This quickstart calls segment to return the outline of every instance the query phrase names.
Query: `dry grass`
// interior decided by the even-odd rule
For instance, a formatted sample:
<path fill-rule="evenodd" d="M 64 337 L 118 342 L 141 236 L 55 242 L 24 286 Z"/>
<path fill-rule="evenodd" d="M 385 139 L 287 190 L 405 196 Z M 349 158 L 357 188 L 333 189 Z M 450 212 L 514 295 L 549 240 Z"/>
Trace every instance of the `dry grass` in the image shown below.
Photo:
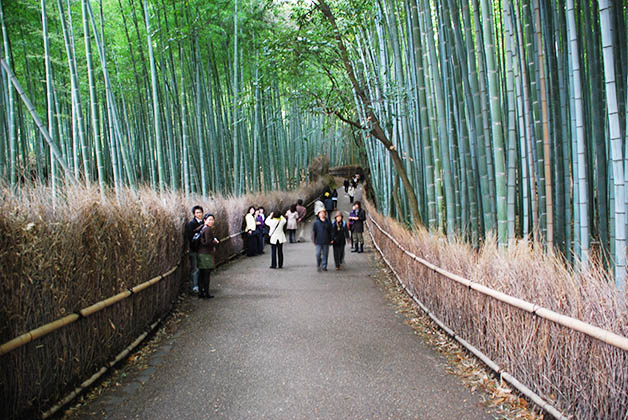
<path fill-rule="evenodd" d="M 0 284 L 3 290 L 0 299 L 0 342 L 5 342 L 21 334 L 132 287 L 168 270 L 180 262 L 185 251 L 184 224 L 191 216 L 192 205 L 199 204 L 216 215 L 216 231 L 222 237 L 241 231 L 244 212 L 250 204 L 283 210 L 300 198 L 308 201 L 322 191 L 322 184 L 314 183 L 294 192 L 277 192 L 239 197 L 186 197 L 174 192 L 156 193 L 146 188 L 135 192 L 124 190 L 117 200 L 109 194 L 106 203 L 102 203 L 97 189 L 92 187 L 65 187 L 53 207 L 49 188 L 39 185 L 15 191 L 0 187 Z M 0 406 L 0 418 L 33 417 L 51 405 L 66 392 L 88 377 L 125 347 L 153 321 L 171 309 L 181 289 L 182 281 L 186 281 L 187 262 L 184 258 L 184 264 L 169 278 L 150 288 L 104 310 L 0 357 L 0 392 L 3 402 Z M 242 249 L 242 238 L 238 236 L 218 248 L 217 261 L 223 260 Z"/>
<path fill-rule="evenodd" d="M 446 324 L 533 390 L 567 414 L 577 419 L 628 419 L 628 353 L 474 292 L 435 273 L 407 257 L 373 226 L 374 237 L 396 270 L 416 296 Z M 478 252 L 460 240 L 447 240 L 423 230 L 411 232 L 392 219 L 380 216 L 369 206 L 370 214 L 407 249 L 421 257 L 451 272 L 511 295 L 628 337 L 628 315 L 625 304 L 627 297 L 620 294 L 604 272 L 593 269 L 577 273 L 567 267 L 557 258 L 532 248 L 525 242 L 514 243 L 506 249 L 499 251 L 493 238 L 489 239 Z"/>

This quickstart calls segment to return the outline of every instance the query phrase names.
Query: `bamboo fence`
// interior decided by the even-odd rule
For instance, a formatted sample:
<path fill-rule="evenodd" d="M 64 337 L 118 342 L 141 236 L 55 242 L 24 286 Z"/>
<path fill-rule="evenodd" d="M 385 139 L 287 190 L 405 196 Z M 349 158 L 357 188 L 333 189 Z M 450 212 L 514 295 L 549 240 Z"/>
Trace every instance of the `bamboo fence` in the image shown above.
<path fill-rule="evenodd" d="M 135 286 L 79 310 L 75 312 L 22 334 L 0 345 L 0 356 L 10 353 L 36 340 L 46 336 L 78 321 L 85 319 L 133 296 L 149 289 L 175 274 L 185 261 L 186 251 L 177 264 L 165 272 Z M 53 415 L 94 383 L 112 367 L 122 360 L 150 334 L 160 323 L 164 316 L 162 316 L 147 328 L 128 346 L 114 358 L 54 405 L 42 414 L 42 418 L 47 418 Z M 241 246 L 236 251 L 218 260 L 218 265 L 224 264 L 241 254 L 244 247 L 244 240 L 235 247 Z M 239 231 L 220 239 L 219 248 L 242 236 L 245 232 Z M 306 205 L 309 216 L 312 212 L 313 205 L 317 198 L 315 198 Z M 232 245 L 227 248 L 232 249 Z"/>
<path fill-rule="evenodd" d="M 628 338 L 540 306 L 495 290 L 452 273 L 420 257 L 408 250 L 388 232 L 369 214 L 367 226 L 369 234 L 376 249 L 380 254 L 383 260 L 393 273 L 401 286 L 426 314 L 441 328 L 494 371 L 504 380 L 510 384 L 546 412 L 558 419 L 567 419 L 572 417 L 566 415 L 492 360 L 484 353 L 449 327 L 417 297 L 412 288 L 407 285 L 395 269 L 376 240 L 371 228 L 373 226 L 401 251 L 406 256 L 417 262 L 438 275 L 462 286 L 469 291 L 474 291 L 496 301 L 518 309 L 535 317 L 541 318 L 560 326 L 589 337 L 624 351 L 628 351 Z"/>

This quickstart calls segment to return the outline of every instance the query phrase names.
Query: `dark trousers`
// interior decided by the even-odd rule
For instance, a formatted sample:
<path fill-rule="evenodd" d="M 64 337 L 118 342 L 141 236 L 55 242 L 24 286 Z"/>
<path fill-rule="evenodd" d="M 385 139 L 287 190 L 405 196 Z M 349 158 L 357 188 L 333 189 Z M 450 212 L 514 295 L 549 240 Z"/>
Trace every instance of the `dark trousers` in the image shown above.
<path fill-rule="evenodd" d="M 210 274 L 211 270 L 209 269 L 200 269 L 199 284 L 199 296 L 202 297 L 206 297 L 210 295 L 209 291 L 210 279 Z"/>
<path fill-rule="evenodd" d="M 345 248 L 345 244 L 344 243 L 342 244 L 334 244 L 333 246 L 333 250 L 334 260 L 336 268 L 339 268 L 343 263 L 344 265 Z"/>
<path fill-rule="evenodd" d="M 258 244 L 258 240 L 259 236 L 255 230 L 252 234 L 247 234 L 247 256 L 254 256 L 260 253 L 259 247 Z"/>
<path fill-rule="evenodd" d="M 278 242 L 277 244 L 271 244 L 271 267 L 274 268 L 282 268 L 283 266 L 283 244 Z M 278 266 L 277 263 L 277 256 L 278 258 Z"/>
<path fill-rule="evenodd" d="M 258 253 L 263 253 L 264 249 L 265 241 L 264 235 L 262 231 L 257 231 L 257 249 Z"/>
<path fill-rule="evenodd" d="M 289 237 L 289 241 L 290 243 L 294 243 L 296 242 L 295 237 L 296 230 L 294 230 L 290 229 L 289 231 L 288 229 Z"/>
<path fill-rule="evenodd" d="M 349 196 L 350 202 L 351 203 L 353 203 L 354 199 L 354 196 Z"/>

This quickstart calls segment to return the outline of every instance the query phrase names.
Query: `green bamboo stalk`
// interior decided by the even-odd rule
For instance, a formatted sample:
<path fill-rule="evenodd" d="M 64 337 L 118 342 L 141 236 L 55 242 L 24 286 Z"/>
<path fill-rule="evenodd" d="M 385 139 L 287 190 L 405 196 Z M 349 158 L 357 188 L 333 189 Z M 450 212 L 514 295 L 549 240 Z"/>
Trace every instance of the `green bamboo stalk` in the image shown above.
<path fill-rule="evenodd" d="M 157 160 L 159 184 L 159 189 L 164 191 L 166 179 L 166 175 L 164 165 L 164 158 L 161 133 L 161 119 L 159 111 L 158 84 L 156 70 L 151 33 L 150 21 L 147 2 L 144 2 L 144 13 L 147 36 L 148 51 L 149 57 L 151 75 L 153 115 L 154 121 Z"/>
<path fill-rule="evenodd" d="M 66 177 L 70 182 L 74 182 L 74 179 L 71 175 L 71 171 L 63 157 L 61 152 L 38 115 L 35 108 L 22 88 L 19 83 L 8 64 L 3 58 L 0 58 L 0 64 L 8 76 L 18 94 L 21 98 L 32 117 L 37 127 L 48 144 L 51 151 L 51 155 L 62 168 Z"/>
<path fill-rule="evenodd" d="M 68 6 L 68 18 L 69 24 L 66 24 L 66 20 L 63 5 L 61 0 L 57 0 L 57 5 L 59 10 L 60 18 L 68 62 L 68 67 L 70 71 L 70 75 L 72 102 L 72 120 L 75 127 L 82 158 L 83 171 L 86 183 L 90 184 L 90 178 L 89 163 L 85 138 L 80 93 L 80 84 L 76 65 L 71 20 L 71 11 Z M 74 150 L 74 160 L 75 177 L 79 178 L 79 150 L 75 145 Z"/>
<path fill-rule="evenodd" d="M 13 89 L 9 81 L 10 77 L 7 77 L 7 82 L 5 87 L 7 92 L 7 113 L 8 125 L 7 129 L 8 135 L 9 157 L 9 178 L 11 188 L 16 187 L 17 181 L 17 145 L 15 133 L 15 102 Z M 5 23 L 4 14 L 1 2 L 0 0 L 0 21 L 2 28 L 4 55 L 4 59 L 10 69 L 12 67 L 9 41 L 7 29 Z"/>
<path fill-rule="evenodd" d="M 604 63 L 606 102 L 612 157 L 612 161 L 615 201 L 614 213 L 615 221 L 615 282 L 619 290 L 625 290 L 626 269 L 625 265 L 626 257 L 626 212 L 623 151 L 618 112 L 615 76 L 615 63 L 611 21 L 613 8 L 609 0 L 599 0 L 599 9 L 601 28 L 602 47 Z"/>
<path fill-rule="evenodd" d="M 577 165 L 578 189 L 579 199 L 576 204 L 579 208 L 580 248 L 580 260 L 585 267 L 588 263 L 589 243 L 589 223 L 588 204 L 586 199 L 588 195 L 588 190 L 586 168 L 586 159 L 585 155 L 586 151 L 582 94 L 578 40 L 576 31 L 574 1 L 572 0 L 567 0 L 566 6 L 567 10 L 568 35 L 569 41 L 568 45 L 569 51 L 572 57 L 571 64 L 571 71 L 573 79 L 573 94 L 576 130 L 575 133 L 577 148 Z"/>
<path fill-rule="evenodd" d="M 548 106 L 545 70 L 545 56 L 541 31 L 540 0 L 535 0 L 534 7 L 536 38 L 538 53 L 538 61 L 539 81 L 541 101 L 541 110 L 543 141 L 543 161 L 545 181 L 546 211 L 546 240 L 548 247 L 548 251 L 553 252 L 554 235 L 552 178 L 551 163 L 551 156 Z"/>

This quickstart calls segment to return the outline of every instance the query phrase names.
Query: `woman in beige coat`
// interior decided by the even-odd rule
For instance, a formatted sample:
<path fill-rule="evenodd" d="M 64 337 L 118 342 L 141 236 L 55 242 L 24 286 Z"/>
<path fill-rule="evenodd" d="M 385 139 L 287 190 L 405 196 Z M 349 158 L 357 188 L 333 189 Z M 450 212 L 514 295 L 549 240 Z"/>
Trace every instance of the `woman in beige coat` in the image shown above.
<path fill-rule="evenodd" d="M 286 241 L 286 237 L 284 231 L 284 227 L 286 224 L 286 220 L 279 211 L 274 211 L 266 218 L 265 223 L 269 228 L 269 232 L 271 248 L 271 269 L 279 268 L 280 270 L 283 266 L 283 245 Z"/>

